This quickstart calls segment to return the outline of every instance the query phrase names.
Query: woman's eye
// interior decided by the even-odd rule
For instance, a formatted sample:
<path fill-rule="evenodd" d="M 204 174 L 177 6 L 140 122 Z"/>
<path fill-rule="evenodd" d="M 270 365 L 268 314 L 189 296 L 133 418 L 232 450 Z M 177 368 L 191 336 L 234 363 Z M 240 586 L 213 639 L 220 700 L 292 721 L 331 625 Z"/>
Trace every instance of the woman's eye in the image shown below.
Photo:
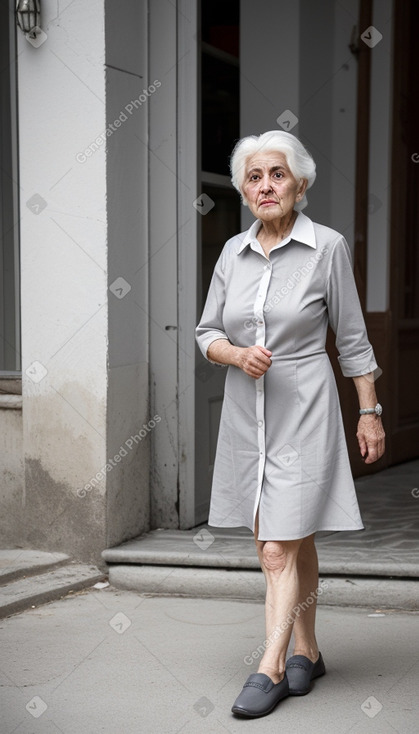
<path fill-rule="evenodd" d="M 282 175 L 284 175 L 280 172 L 275 172 L 274 176 L 278 178 L 282 178 Z"/>
<path fill-rule="evenodd" d="M 257 174 L 253 174 L 252 176 L 251 174 L 250 180 L 253 181 L 257 180 L 259 178 Z"/>

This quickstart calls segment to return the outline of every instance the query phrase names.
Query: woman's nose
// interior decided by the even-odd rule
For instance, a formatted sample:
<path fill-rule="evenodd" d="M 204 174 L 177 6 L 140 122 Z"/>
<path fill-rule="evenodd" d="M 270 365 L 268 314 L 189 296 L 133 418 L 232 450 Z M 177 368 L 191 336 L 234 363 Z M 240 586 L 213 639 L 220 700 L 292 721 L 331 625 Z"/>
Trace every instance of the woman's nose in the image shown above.
<path fill-rule="evenodd" d="M 262 179 L 261 180 L 261 191 L 264 192 L 270 191 L 272 187 L 271 184 L 270 178 L 267 176 Z"/>

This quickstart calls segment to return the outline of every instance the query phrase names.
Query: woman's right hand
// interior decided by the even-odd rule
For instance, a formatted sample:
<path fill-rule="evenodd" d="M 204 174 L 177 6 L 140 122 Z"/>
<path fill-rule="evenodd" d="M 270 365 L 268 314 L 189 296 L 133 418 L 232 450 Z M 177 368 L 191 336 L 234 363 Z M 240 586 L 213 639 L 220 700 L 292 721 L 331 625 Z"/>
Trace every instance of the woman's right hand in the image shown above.
<path fill-rule="evenodd" d="M 259 344 L 251 347 L 240 348 L 238 363 L 238 366 L 248 375 L 256 379 L 257 379 L 267 372 L 272 363 L 271 356 L 272 352 Z"/>

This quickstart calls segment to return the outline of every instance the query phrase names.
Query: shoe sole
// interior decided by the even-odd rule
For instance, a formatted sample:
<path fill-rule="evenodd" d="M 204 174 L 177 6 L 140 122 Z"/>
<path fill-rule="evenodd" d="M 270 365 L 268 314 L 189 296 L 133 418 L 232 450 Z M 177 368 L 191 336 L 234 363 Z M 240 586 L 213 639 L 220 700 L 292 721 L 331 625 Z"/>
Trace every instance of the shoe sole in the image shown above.
<path fill-rule="evenodd" d="M 255 713 L 247 712 L 243 709 L 236 708 L 232 707 L 231 711 L 235 714 L 243 717 L 250 718 L 260 718 L 272 712 L 280 702 L 287 698 L 289 694 L 282 697 L 276 702 L 274 704 L 271 708 L 263 712 L 259 713 Z"/>
<path fill-rule="evenodd" d="M 244 718 L 261 718 L 271 713 L 280 702 L 279 700 L 273 707 L 266 711 L 259 713 L 255 713 L 247 712 L 241 709 L 236 709 L 232 708 L 231 711 L 236 715 L 240 716 Z"/>
<path fill-rule="evenodd" d="M 312 685 L 307 689 L 301 690 L 295 690 L 289 689 L 289 695 L 292 696 L 300 696 L 307 695 L 312 689 Z M 316 675 L 312 678 L 310 682 L 311 684 L 316 679 L 325 675 L 326 671 L 324 669 L 324 671 Z"/>

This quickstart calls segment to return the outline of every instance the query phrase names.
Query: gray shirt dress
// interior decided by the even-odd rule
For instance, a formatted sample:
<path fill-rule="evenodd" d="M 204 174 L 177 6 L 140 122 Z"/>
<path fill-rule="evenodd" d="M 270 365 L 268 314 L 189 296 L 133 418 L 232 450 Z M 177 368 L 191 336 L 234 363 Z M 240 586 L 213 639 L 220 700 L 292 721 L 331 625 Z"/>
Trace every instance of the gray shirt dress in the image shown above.
<path fill-rule="evenodd" d="M 215 267 L 201 319 L 196 329 L 196 340 L 204 357 L 211 342 L 222 337 L 238 347 L 261 345 L 272 351 L 272 364 L 263 376 L 256 380 L 230 364 L 227 370 L 214 468 L 208 525 L 218 527 L 247 527 L 253 531 L 256 513 L 259 506 L 259 540 L 291 540 L 305 537 L 317 531 L 355 530 L 363 528 L 349 461 L 335 377 L 325 347 L 328 322 L 335 333 L 340 365 L 343 375 L 350 377 L 372 372 L 378 367 L 369 341 L 353 275 L 351 254 L 344 236 L 329 228 L 313 222 L 300 211 L 290 235 L 271 250 L 268 259 L 256 237 L 262 222 L 256 220 L 249 230 L 226 241 Z"/>

